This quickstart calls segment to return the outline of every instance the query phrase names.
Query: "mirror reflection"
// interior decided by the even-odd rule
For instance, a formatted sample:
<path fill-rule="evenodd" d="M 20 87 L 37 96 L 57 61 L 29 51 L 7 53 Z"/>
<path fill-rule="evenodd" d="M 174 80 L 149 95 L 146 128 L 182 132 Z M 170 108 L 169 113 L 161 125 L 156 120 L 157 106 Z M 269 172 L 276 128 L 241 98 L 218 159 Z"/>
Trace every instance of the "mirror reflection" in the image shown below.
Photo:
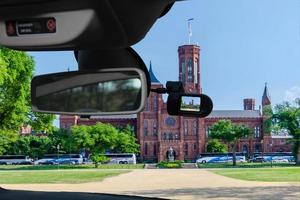
<path fill-rule="evenodd" d="M 36 97 L 35 99 L 37 110 L 60 112 L 68 112 L 85 113 L 114 112 L 131 111 L 139 109 L 141 103 L 142 83 L 139 77 L 129 76 L 126 78 L 118 76 L 118 79 L 114 73 L 108 74 L 103 75 L 99 74 L 95 83 L 95 77 L 89 77 L 87 74 L 74 76 L 48 84 L 44 84 L 36 87 Z M 87 84 L 74 84 L 77 82 L 94 82 Z M 110 77 L 110 80 L 103 80 L 100 76 Z M 65 84 L 63 84 L 73 82 L 72 86 Z"/>
<path fill-rule="evenodd" d="M 180 111 L 185 111 L 196 112 L 200 112 L 201 101 L 201 97 L 187 96 L 182 96 L 181 99 Z"/>

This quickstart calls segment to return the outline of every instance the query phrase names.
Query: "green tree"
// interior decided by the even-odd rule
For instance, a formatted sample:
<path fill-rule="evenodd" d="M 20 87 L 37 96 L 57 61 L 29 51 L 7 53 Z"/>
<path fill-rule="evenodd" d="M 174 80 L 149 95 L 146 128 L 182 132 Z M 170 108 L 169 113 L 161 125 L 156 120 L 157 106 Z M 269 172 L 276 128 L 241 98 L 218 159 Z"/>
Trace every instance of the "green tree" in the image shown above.
<path fill-rule="evenodd" d="M 10 154 L 18 154 L 27 155 L 31 157 L 32 158 L 38 158 L 42 157 L 49 152 L 52 147 L 52 142 L 49 137 L 44 136 L 40 136 L 42 137 L 36 136 L 31 135 L 29 136 L 23 136 L 19 137 L 19 138 L 11 149 L 10 152 Z"/>
<path fill-rule="evenodd" d="M 296 159 L 296 162 L 299 166 L 300 162 L 300 100 L 298 99 L 297 99 L 294 106 L 287 102 L 275 106 L 275 110 L 274 113 L 273 118 L 275 122 L 275 125 L 277 125 L 282 129 L 286 129 L 293 138 L 290 140 L 293 144 L 293 152 Z"/>
<path fill-rule="evenodd" d="M 4 130 L 0 130 L 0 155 L 2 155 L 8 152 L 9 150 L 14 144 L 18 139 L 19 135 L 18 133 L 14 131 Z"/>
<path fill-rule="evenodd" d="M 55 130 L 53 124 L 54 120 L 56 119 L 55 115 L 49 114 L 39 113 L 31 111 L 30 110 L 28 117 L 29 119 L 28 123 L 32 128 L 32 130 L 39 133 L 41 132 L 46 133 L 51 133 Z"/>
<path fill-rule="evenodd" d="M 272 117 L 273 115 L 273 111 L 271 105 L 268 105 L 263 107 L 263 118 L 264 116 L 263 129 L 264 133 L 268 134 L 271 133 L 273 128 L 274 128 L 272 124 L 273 124 L 272 120 L 273 121 Z"/>
<path fill-rule="evenodd" d="M 243 125 L 236 125 L 232 124 L 232 122 L 228 120 L 220 120 L 211 127 L 210 137 L 213 139 L 219 139 L 226 143 L 230 145 L 232 145 L 233 161 L 233 166 L 236 166 L 236 152 L 238 140 L 251 134 L 252 134 L 252 130 L 249 128 Z"/>
<path fill-rule="evenodd" d="M 208 141 L 207 148 L 207 152 L 216 153 L 227 153 L 228 151 L 227 145 L 223 144 L 220 140 L 216 139 L 212 139 Z"/>
<path fill-rule="evenodd" d="M 95 155 L 104 154 L 107 150 L 116 148 L 118 135 L 118 131 L 116 128 L 109 124 L 97 123 L 96 125 L 90 126 L 83 125 L 79 126 L 73 126 L 71 130 L 74 142 L 78 148 L 83 148 L 88 150 L 94 155 L 90 158 L 96 158 L 92 161 L 95 163 L 95 167 L 97 167 L 99 162 L 98 157 Z"/>
<path fill-rule="evenodd" d="M 34 66 L 34 62 L 32 58 L 27 53 L 8 49 L 4 47 L 0 47 L 0 58 L 1 56 L 0 64 L 1 68 L 0 83 L 0 130 L 9 130 L 13 131 L 18 132 L 20 128 L 27 119 L 30 108 L 29 104 L 30 94 L 30 82 L 33 75 Z"/>
<path fill-rule="evenodd" d="M 0 147 L 1 149 L 0 154 L 11 150 L 12 144 L 17 141 L 20 128 L 25 124 L 30 124 L 36 132 L 41 132 L 39 131 L 46 132 L 51 131 L 54 118 L 53 115 L 38 114 L 31 111 L 30 100 L 30 82 L 33 75 L 34 67 L 34 59 L 25 52 L 17 51 L 5 48 L 0 46 L 0 126 L 1 138 Z"/>
<path fill-rule="evenodd" d="M 121 130 L 119 130 L 118 135 L 117 142 L 115 148 L 112 150 L 119 153 L 135 153 L 135 154 L 139 153 L 139 149 L 140 147 L 135 136 L 135 135 L 130 126 L 127 126 L 125 129 Z"/>
<path fill-rule="evenodd" d="M 88 149 L 91 153 L 91 158 L 97 167 L 99 163 L 107 161 L 99 155 L 104 153 L 109 150 L 110 151 L 132 153 L 137 153 L 139 147 L 137 143 L 136 145 L 136 140 L 130 128 L 127 128 L 121 131 L 110 124 L 98 123 L 96 125 L 90 126 L 83 125 L 79 126 L 75 126 L 71 128 L 72 136 L 74 143 L 78 149 Z"/>
<path fill-rule="evenodd" d="M 110 159 L 106 156 L 98 154 L 99 153 L 92 153 L 91 156 L 91 160 L 95 163 L 95 167 L 98 168 L 100 162 L 102 164 L 109 162 Z"/>
<path fill-rule="evenodd" d="M 78 148 L 74 141 L 71 131 L 66 129 L 55 129 L 55 130 L 48 134 L 48 136 L 52 142 L 52 147 L 49 152 L 50 153 L 57 153 L 57 145 L 60 145 L 60 152 L 63 153 L 75 153 L 79 152 L 80 148 Z"/>

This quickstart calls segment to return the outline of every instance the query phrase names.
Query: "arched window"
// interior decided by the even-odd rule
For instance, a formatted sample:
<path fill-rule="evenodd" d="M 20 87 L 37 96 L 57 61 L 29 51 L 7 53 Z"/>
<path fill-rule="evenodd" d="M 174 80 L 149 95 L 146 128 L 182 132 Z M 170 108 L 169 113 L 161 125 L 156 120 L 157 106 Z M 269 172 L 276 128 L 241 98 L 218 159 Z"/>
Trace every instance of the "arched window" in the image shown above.
<path fill-rule="evenodd" d="M 197 146 L 195 142 L 193 145 L 193 151 L 195 152 L 197 150 Z"/>
<path fill-rule="evenodd" d="M 188 82 L 193 82 L 193 59 L 192 58 L 188 58 L 188 67 L 187 65 L 188 69 Z"/>
<path fill-rule="evenodd" d="M 185 62 L 183 59 L 181 62 L 181 68 L 182 76 L 181 80 L 184 84 L 185 80 Z"/>
<path fill-rule="evenodd" d="M 249 150 L 248 149 L 248 145 L 247 144 L 243 144 L 243 148 L 242 152 L 247 155 Z"/>
<path fill-rule="evenodd" d="M 184 122 L 184 135 L 188 135 L 188 122 L 186 119 Z"/>
<path fill-rule="evenodd" d="M 257 138 L 261 137 L 260 136 L 260 131 L 261 133 L 260 128 L 260 126 L 256 126 L 254 129 L 254 135 L 255 133 L 254 137 Z"/>
<path fill-rule="evenodd" d="M 146 120 L 144 120 L 144 125 L 143 130 L 144 132 L 144 136 L 147 136 L 148 134 L 148 121 Z"/>
<path fill-rule="evenodd" d="M 157 136 L 157 122 L 155 119 L 153 122 L 153 135 Z"/>
<path fill-rule="evenodd" d="M 157 152 L 157 147 L 155 143 L 153 146 L 153 155 L 156 156 Z"/>
<path fill-rule="evenodd" d="M 208 139 L 210 132 L 210 126 L 206 126 L 206 136 Z"/>
<path fill-rule="evenodd" d="M 167 140 L 167 133 L 164 133 L 163 135 L 163 139 L 166 140 Z"/>
<path fill-rule="evenodd" d="M 158 111 L 158 98 L 159 97 L 155 96 L 153 98 L 153 109 L 154 111 Z"/>
<path fill-rule="evenodd" d="M 184 149 L 185 155 L 186 156 L 188 156 L 188 143 L 185 143 Z"/>
<path fill-rule="evenodd" d="M 146 102 L 145 106 L 144 111 L 149 111 L 149 103 L 147 99 Z"/>
<path fill-rule="evenodd" d="M 255 149 L 254 147 L 255 152 L 260 152 L 261 151 L 260 148 L 260 144 L 255 144 Z"/>
<path fill-rule="evenodd" d="M 174 133 L 170 132 L 168 134 L 168 140 L 173 140 L 173 134 Z"/>
<path fill-rule="evenodd" d="M 144 145 L 144 154 L 147 155 L 148 153 L 148 144 L 146 142 Z"/>
<path fill-rule="evenodd" d="M 195 59 L 194 62 L 194 83 L 196 83 L 197 85 L 198 81 L 198 64 L 199 60 L 197 59 Z"/>
<path fill-rule="evenodd" d="M 196 119 L 194 122 L 193 120 L 193 135 L 197 135 L 198 133 L 198 124 Z"/>

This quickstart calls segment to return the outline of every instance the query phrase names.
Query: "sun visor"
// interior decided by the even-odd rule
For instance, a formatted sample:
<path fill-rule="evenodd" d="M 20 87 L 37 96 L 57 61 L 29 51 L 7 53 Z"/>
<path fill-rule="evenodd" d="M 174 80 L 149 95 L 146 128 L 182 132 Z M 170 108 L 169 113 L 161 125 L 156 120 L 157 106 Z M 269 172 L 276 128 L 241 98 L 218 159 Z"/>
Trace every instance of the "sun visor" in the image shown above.
<path fill-rule="evenodd" d="M 6 1 L 0 2 L 0 44 L 11 48 L 23 50 L 71 50 L 94 49 L 106 49 L 123 48 L 133 45 L 143 39 L 149 30 L 155 22 L 161 15 L 166 13 L 175 0 L 112 0 L 108 1 L 94 0 L 51 0 L 18 0 Z"/>

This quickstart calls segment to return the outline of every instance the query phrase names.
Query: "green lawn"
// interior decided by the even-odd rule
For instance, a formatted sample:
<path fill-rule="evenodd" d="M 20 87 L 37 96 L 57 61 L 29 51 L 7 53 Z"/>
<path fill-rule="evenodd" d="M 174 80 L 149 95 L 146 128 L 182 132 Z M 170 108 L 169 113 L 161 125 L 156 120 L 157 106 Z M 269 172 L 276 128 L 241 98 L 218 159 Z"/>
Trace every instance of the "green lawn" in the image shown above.
<path fill-rule="evenodd" d="M 213 172 L 220 175 L 226 176 L 232 178 L 251 181 L 257 181 L 278 182 L 300 182 L 300 167 L 291 167 L 287 168 L 272 168 L 250 169 L 220 169 L 210 170 Z"/>
<path fill-rule="evenodd" d="M 59 166 L 55 165 L 49 165 L 33 166 L 29 166 L 23 165 L 25 166 L 15 165 L 4 165 L 0 166 L 0 171 L 5 170 L 57 170 Z M 118 165 L 120 164 L 112 165 L 99 165 L 98 169 L 142 169 L 144 168 L 144 164 L 135 164 L 137 165 L 130 164 Z M 59 169 L 95 169 L 95 165 L 61 165 L 60 164 Z"/>
<path fill-rule="evenodd" d="M 51 170 L 49 171 L 0 171 L 0 184 L 19 184 L 42 183 L 75 183 L 92 182 L 96 182 L 101 181 L 105 178 L 120 175 L 121 173 L 125 173 L 130 172 L 125 170 L 120 171 L 116 170 L 61 170 L 57 171 Z"/>

